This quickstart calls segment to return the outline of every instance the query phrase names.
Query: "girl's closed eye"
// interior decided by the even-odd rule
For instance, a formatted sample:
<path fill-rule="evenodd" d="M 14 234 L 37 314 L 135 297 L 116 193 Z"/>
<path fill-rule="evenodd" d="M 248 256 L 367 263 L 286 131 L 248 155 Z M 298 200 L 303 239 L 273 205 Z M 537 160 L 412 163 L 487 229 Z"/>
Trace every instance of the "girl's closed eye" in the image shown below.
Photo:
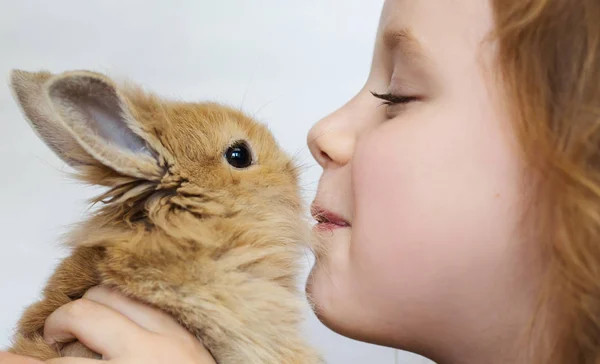
<path fill-rule="evenodd" d="M 415 96 L 408 96 L 392 94 L 392 93 L 381 94 L 371 91 L 372 95 L 377 98 L 383 100 L 382 105 L 390 105 L 405 104 L 419 100 L 419 97 Z"/>
<path fill-rule="evenodd" d="M 377 98 L 384 101 L 380 104 L 387 106 L 386 112 L 387 118 L 392 119 L 403 109 L 409 104 L 416 101 L 420 101 L 420 97 L 416 96 L 411 96 L 392 94 L 394 93 L 379 94 L 371 91 L 372 95 Z"/>

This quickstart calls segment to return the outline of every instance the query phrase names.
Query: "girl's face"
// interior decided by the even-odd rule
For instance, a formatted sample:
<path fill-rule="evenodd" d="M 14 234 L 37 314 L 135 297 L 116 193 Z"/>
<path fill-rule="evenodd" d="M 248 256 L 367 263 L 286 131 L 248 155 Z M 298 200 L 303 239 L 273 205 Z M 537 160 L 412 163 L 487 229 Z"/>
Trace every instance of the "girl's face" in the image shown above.
<path fill-rule="evenodd" d="M 315 227 L 316 234 L 329 251 L 317 259 L 307 286 L 321 320 L 333 330 L 353 338 L 413 351 L 432 357 L 477 356 L 488 350 L 502 350 L 500 343 L 512 341 L 529 316 L 534 285 L 532 258 L 518 229 L 522 215 L 523 165 L 502 100 L 502 86 L 498 75 L 494 74 L 495 51 L 493 42 L 483 44 L 493 27 L 493 12 L 487 0 L 389 0 L 384 4 L 370 75 L 364 87 L 345 105 L 315 125 L 307 138 L 311 151 L 324 170 L 313 210 L 326 221 Z M 370 93 L 391 94 L 389 106 Z"/>

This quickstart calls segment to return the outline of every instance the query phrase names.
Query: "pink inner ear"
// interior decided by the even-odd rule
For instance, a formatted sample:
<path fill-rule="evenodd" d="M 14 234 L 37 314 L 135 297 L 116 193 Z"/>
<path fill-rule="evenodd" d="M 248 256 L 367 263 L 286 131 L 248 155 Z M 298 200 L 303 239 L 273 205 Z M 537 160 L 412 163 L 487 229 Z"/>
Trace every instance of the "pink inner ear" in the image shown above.
<path fill-rule="evenodd" d="M 137 135 L 134 131 L 142 127 L 137 120 L 129 120 L 118 94 L 112 85 L 99 78 L 85 75 L 68 75 L 54 81 L 48 88 L 48 95 L 55 111 L 69 129 L 69 133 L 75 138 L 77 142 L 91 157 L 90 164 L 100 163 L 124 175 L 149 180 L 155 180 L 161 177 L 164 172 L 158 162 L 156 153 L 147 144 L 145 139 Z"/>
<path fill-rule="evenodd" d="M 121 149 L 129 151 L 137 154 L 141 153 L 152 157 L 152 153 L 148 149 L 144 140 L 131 131 L 127 125 L 125 119 L 122 114 L 122 111 L 117 102 L 108 102 L 109 105 L 89 97 L 78 99 L 77 105 L 90 116 L 85 121 L 89 123 L 90 129 L 97 133 L 101 138 Z"/>

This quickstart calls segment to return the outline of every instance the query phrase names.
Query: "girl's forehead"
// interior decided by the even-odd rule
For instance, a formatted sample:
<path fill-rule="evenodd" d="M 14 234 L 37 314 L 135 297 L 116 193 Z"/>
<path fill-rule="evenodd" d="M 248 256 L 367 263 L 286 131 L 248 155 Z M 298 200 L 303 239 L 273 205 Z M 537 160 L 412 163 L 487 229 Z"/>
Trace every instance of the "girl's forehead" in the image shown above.
<path fill-rule="evenodd" d="M 379 54 L 384 55 L 382 59 L 386 59 L 386 54 L 393 57 L 397 65 L 401 63 L 403 69 L 410 69 L 426 67 L 438 73 L 454 73 L 460 71 L 455 67 L 471 59 L 474 53 L 479 51 L 486 38 L 493 29 L 493 13 L 488 0 L 387 0 L 383 7 L 380 19 L 376 45 Z M 464 67 L 460 67 L 462 73 L 469 70 Z M 416 65 L 420 67 L 410 67 Z"/>
<path fill-rule="evenodd" d="M 379 29 L 381 35 L 391 28 L 406 27 L 412 28 L 417 33 L 425 32 L 429 33 L 435 29 L 437 36 L 444 37 L 449 32 L 458 31 L 465 28 L 479 27 L 484 23 L 488 28 L 492 13 L 490 1 L 484 0 L 386 0 L 383 6 L 380 18 Z"/>

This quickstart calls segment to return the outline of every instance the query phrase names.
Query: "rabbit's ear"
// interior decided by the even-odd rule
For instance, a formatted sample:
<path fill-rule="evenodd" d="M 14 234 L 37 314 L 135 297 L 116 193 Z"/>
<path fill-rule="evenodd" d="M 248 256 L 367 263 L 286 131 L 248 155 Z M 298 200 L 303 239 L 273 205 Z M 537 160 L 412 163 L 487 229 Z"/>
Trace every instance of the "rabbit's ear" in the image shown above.
<path fill-rule="evenodd" d="M 11 86 L 16 98 L 32 127 L 50 148 L 67 163 L 77 169 L 78 166 L 91 166 L 101 164 L 123 175 L 150 180 L 159 180 L 164 172 L 160 166 L 158 153 L 150 147 L 150 138 L 143 130 L 141 125 L 132 115 L 125 99 L 118 91 L 111 80 L 101 74 L 85 71 L 67 72 L 56 76 L 46 72 L 33 73 L 22 71 L 13 71 L 11 75 Z"/>

